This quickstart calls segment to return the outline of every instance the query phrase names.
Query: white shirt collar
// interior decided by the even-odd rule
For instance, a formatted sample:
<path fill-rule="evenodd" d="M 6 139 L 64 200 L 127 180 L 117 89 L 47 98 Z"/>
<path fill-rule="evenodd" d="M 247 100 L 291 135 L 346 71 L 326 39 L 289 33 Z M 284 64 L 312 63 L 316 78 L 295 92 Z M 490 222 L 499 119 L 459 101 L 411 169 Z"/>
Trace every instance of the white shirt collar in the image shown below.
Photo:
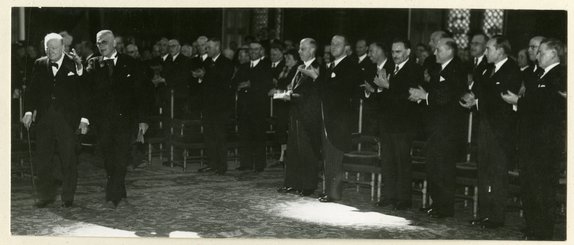
<path fill-rule="evenodd" d="M 550 65 L 544 69 L 544 72 L 542 76 L 541 77 L 541 78 L 545 76 L 549 71 L 560 64 L 560 62 L 556 62 L 556 63 Z"/>
<path fill-rule="evenodd" d="M 484 54 L 478 57 L 475 57 L 476 60 L 477 58 L 477 65 L 481 63 L 485 55 Z"/>
<path fill-rule="evenodd" d="M 524 71 L 529 68 L 528 64 L 527 66 L 521 67 L 520 70 L 523 71 Z"/>
<path fill-rule="evenodd" d="M 163 56 L 162 55 L 162 60 L 165 61 L 169 55 L 169 54 L 170 53 L 166 54 Z"/>
<path fill-rule="evenodd" d="M 176 61 L 175 60 L 178 56 L 180 53 L 175 54 L 177 55 L 172 56 L 172 61 Z"/>
<path fill-rule="evenodd" d="M 397 66 L 399 67 L 399 72 L 405 64 L 409 61 L 409 58 L 406 59 L 406 60 L 401 63 L 396 65 Z"/>
<path fill-rule="evenodd" d="M 256 60 L 251 60 L 251 67 L 253 67 L 257 66 L 259 62 L 260 62 L 262 58 L 260 58 Z"/>
<path fill-rule="evenodd" d="M 214 61 L 215 63 L 221 54 L 220 52 L 219 54 L 218 54 L 213 58 L 212 59 L 213 63 Z"/>
<path fill-rule="evenodd" d="M 201 56 L 202 61 L 206 61 L 204 60 L 208 58 L 208 54 L 206 53 L 202 55 Z"/>
<path fill-rule="evenodd" d="M 383 69 L 385 65 L 388 60 L 388 58 L 387 58 L 379 65 L 377 65 L 377 69 L 380 70 L 382 70 Z"/>
<path fill-rule="evenodd" d="M 54 63 L 58 64 L 58 68 L 56 69 L 59 69 L 62 65 L 64 57 L 66 54 L 64 53 L 63 52 L 59 60 Z"/>
<path fill-rule="evenodd" d="M 335 60 L 334 61 L 334 66 L 332 67 L 336 67 L 340 61 L 347 57 L 347 55 L 345 55 Z"/>
<path fill-rule="evenodd" d="M 117 50 L 114 50 L 114 51 L 110 57 L 105 57 L 104 55 L 103 60 L 113 59 L 114 63 L 114 66 L 117 62 L 118 55 Z"/>
<path fill-rule="evenodd" d="M 441 70 L 444 70 L 447 65 L 448 67 L 448 64 L 454 59 L 452 58 L 450 59 L 446 62 L 443 64 L 441 64 Z"/>
<path fill-rule="evenodd" d="M 359 63 L 361 63 L 367 56 L 366 52 L 365 54 L 359 57 Z"/>
<path fill-rule="evenodd" d="M 315 60 L 317 58 L 313 57 L 312 59 L 305 61 L 304 62 L 305 68 L 309 67 Z"/>
<path fill-rule="evenodd" d="M 272 67 L 277 67 L 278 65 L 282 60 L 278 60 L 280 61 L 273 62 Z"/>
<path fill-rule="evenodd" d="M 497 72 L 500 68 L 501 66 L 505 64 L 508 59 L 508 57 L 507 57 L 502 60 L 496 63 L 495 64 L 495 72 Z"/>

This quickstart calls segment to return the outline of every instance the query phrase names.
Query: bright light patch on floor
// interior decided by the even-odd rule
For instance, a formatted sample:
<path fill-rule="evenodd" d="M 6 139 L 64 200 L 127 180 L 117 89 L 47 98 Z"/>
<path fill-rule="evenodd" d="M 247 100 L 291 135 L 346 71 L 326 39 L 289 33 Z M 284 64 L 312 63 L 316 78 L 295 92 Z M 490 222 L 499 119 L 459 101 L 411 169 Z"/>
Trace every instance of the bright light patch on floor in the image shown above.
<path fill-rule="evenodd" d="M 50 235 L 59 236 L 73 236 L 96 237 L 138 237 L 133 231 L 129 231 L 111 228 L 93 224 L 87 223 L 79 222 L 69 226 L 60 226 L 53 229 L 53 234 Z"/>
<path fill-rule="evenodd" d="M 171 238 L 201 238 L 198 233 L 194 232 L 178 231 L 174 231 L 169 234 L 170 239 Z"/>
<path fill-rule="evenodd" d="M 315 200 L 299 200 L 278 204 L 271 213 L 284 217 L 296 219 L 302 221 L 337 226 L 353 227 L 359 229 L 389 228 L 408 229 L 417 229 L 413 226 L 409 226 L 410 221 L 401 217 L 387 215 L 377 212 L 363 212 L 353 207 L 336 203 L 322 203 Z"/>

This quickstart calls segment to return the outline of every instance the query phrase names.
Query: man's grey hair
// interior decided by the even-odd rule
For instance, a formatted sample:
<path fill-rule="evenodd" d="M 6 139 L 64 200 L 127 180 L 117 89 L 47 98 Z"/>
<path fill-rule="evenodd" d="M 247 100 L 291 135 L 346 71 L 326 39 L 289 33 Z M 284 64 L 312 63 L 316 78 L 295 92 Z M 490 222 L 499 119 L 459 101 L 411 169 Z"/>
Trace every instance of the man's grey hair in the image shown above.
<path fill-rule="evenodd" d="M 60 40 L 63 45 L 63 38 L 60 34 L 54 33 L 48 33 L 44 38 L 44 48 L 47 49 L 47 43 L 51 40 Z"/>

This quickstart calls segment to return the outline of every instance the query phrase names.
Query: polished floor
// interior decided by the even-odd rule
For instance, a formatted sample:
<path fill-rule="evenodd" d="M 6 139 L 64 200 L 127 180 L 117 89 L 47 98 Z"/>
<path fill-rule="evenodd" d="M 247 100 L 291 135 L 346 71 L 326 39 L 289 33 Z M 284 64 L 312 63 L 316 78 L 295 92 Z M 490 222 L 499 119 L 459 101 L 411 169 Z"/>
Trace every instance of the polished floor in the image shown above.
<path fill-rule="evenodd" d="M 280 194 L 275 191 L 282 183 L 283 169 L 279 167 L 268 168 L 265 172 L 259 174 L 243 173 L 233 170 L 222 176 L 196 172 L 200 164 L 192 164 L 184 173 L 180 167 L 163 167 L 157 158 L 149 165 L 144 165 L 129 171 L 127 176 L 128 202 L 114 209 L 103 203 L 104 172 L 99 159 L 88 153 L 82 153 L 79 168 L 80 174 L 75 207 L 66 209 L 59 207 L 59 202 L 46 209 L 33 209 L 33 194 L 29 177 L 16 177 L 12 178 L 11 227 L 12 235 L 51 236 L 132 237 L 226 238 L 305 238 L 384 239 L 424 239 L 519 240 L 523 238 L 519 230 L 524 224 L 517 211 L 507 213 L 507 226 L 496 230 L 482 230 L 467 223 L 472 217 L 472 206 L 464 207 L 463 201 L 457 202 L 456 217 L 439 220 L 431 219 L 419 211 L 421 196 L 414 194 L 414 209 L 405 211 L 399 211 L 372 206 L 368 188 L 361 188 L 359 192 L 351 184 L 344 189 L 344 200 L 339 203 L 320 203 L 313 197 L 301 197 L 289 194 Z M 230 169 L 236 168 L 236 163 L 230 162 Z M 564 239 L 565 234 L 558 234 L 557 239 Z"/>

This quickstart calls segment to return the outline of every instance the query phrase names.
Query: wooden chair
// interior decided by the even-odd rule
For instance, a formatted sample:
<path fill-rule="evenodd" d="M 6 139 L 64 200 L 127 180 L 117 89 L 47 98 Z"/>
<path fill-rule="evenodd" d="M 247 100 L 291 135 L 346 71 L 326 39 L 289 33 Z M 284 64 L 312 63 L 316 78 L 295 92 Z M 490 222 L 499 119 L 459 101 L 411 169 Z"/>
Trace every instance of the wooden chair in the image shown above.
<path fill-rule="evenodd" d="M 356 150 L 344 154 L 343 167 L 345 175 L 345 182 L 355 184 L 358 193 L 361 185 L 369 185 L 371 192 L 371 201 L 380 201 L 381 195 L 382 172 L 380 164 L 381 148 L 379 139 L 377 137 L 360 135 L 356 135 L 353 139 L 353 144 L 357 146 Z M 350 178 L 351 173 L 354 173 L 354 178 Z M 376 200 L 375 197 L 375 187 L 376 189 Z"/>

